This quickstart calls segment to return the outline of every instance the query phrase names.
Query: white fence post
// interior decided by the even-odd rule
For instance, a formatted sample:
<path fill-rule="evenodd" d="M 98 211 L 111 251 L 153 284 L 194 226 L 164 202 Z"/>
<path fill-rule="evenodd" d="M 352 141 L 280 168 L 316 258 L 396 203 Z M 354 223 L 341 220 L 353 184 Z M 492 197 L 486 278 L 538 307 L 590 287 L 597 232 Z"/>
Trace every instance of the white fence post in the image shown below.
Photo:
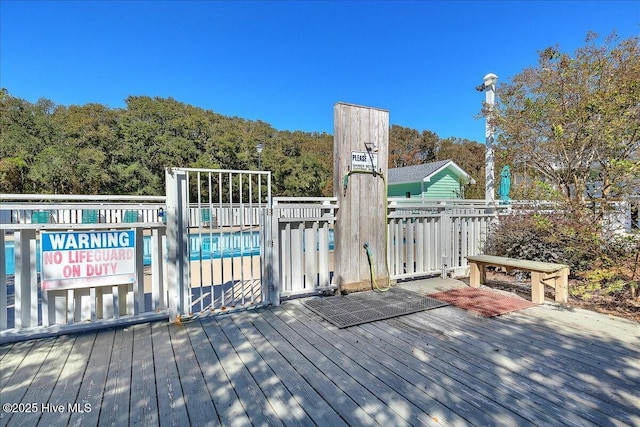
<path fill-rule="evenodd" d="M 269 301 L 274 306 L 279 306 L 281 297 L 282 288 L 280 270 L 281 260 L 281 242 L 279 228 L 279 217 L 276 213 L 277 210 L 272 207 L 276 204 L 272 204 L 267 210 L 266 218 L 269 220 L 264 230 L 270 233 L 270 239 L 265 240 L 267 259 L 267 276 L 270 282 L 267 284 Z"/>
<path fill-rule="evenodd" d="M 144 248 L 144 228 L 140 227 L 136 227 L 135 232 L 135 236 L 136 240 L 135 245 L 136 249 L 136 283 L 133 290 L 133 314 L 137 315 L 144 312 L 144 250 L 141 249 Z"/>
<path fill-rule="evenodd" d="M 168 263 L 167 268 L 169 299 L 169 313 L 171 322 L 175 322 L 179 316 L 188 314 L 190 310 L 190 271 L 188 247 L 188 237 L 189 215 L 188 196 L 187 173 L 181 170 L 166 168 L 167 224 L 167 247 Z"/>
<path fill-rule="evenodd" d="M 166 276 L 163 274 L 166 266 L 164 262 L 166 238 L 164 229 L 153 229 L 151 238 L 152 276 L 152 310 L 162 309 L 166 308 L 166 293 L 167 291 L 165 285 Z"/>
<path fill-rule="evenodd" d="M 18 328 L 37 326 L 38 322 L 38 315 L 37 310 L 32 310 L 32 307 L 38 307 L 37 284 L 36 255 L 36 229 L 23 229 L 14 233 L 15 254 L 15 327 Z"/>
<path fill-rule="evenodd" d="M 451 265 L 452 257 L 452 239 L 455 233 L 452 231 L 453 224 L 449 208 L 446 208 L 441 211 L 441 234 L 440 238 L 441 248 L 441 277 L 446 278 Z"/>

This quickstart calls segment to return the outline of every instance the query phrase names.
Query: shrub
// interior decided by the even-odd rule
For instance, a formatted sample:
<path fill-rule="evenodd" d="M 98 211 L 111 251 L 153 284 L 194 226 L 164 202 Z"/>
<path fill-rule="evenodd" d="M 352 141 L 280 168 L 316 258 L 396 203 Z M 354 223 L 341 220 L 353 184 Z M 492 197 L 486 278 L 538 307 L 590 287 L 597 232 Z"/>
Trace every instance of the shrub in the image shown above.
<path fill-rule="evenodd" d="M 602 241 L 598 232 L 594 230 L 593 223 L 589 224 L 558 214 L 551 215 L 533 214 L 520 214 L 501 217 L 499 224 L 490 234 L 485 247 L 485 251 L 491 254 L 538 261 L 560 263 L 569 265 L 573 274 L 584 271 L 590 268 L 593 260 L 602 249 Z"/>
<path fill-rule="evenodd" d="M 570 289 L 573 296 L 588 299 L 595 294 L 611 296 L 617 299 L 629 297 L 636 300 L 640 283 L 640 235 L 603 235 L 594 218 L 574 211 L 567 214 L 520 214 L 501 217 L 499 223 L 490 233 L 485 246 L 485 253 L 537 261 L 561 263 L 569 265 L 572 277 L 582 280 Z"/>

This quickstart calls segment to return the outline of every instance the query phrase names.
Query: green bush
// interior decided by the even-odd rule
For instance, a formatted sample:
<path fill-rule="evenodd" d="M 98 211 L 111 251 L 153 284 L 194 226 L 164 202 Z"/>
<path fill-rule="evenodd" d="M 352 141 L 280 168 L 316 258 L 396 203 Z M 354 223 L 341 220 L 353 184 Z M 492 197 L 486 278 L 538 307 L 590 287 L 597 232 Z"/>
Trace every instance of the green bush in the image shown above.
<path fill-rule="evenodd" d="M 602 250 L 602 241 L 597 230 L 594 230 L 593 224 L 569 218 L 563 215 L 518 214 L 501 217 L 499 224 L 492 232 L 487 241 L 485 248 L 486 253 L 502 256 L 538 261 L 559 263 L 569 265 L 573 275 L 591 268 L 592 261 Z"/>

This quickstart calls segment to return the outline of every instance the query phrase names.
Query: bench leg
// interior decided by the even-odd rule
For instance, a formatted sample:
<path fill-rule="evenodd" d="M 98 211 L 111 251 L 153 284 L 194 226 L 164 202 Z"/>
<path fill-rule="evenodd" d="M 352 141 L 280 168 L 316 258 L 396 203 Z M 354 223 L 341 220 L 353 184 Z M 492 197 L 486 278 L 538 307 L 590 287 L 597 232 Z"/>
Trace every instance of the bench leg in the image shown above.
<path fill-rule="evenodd" d="M 565 268 L 558 272 L 558 276 L 555 280 L 555 301 L 562 304 L 566 304 L 568 301 L 568 279 L 569 269 Z"/>
<path fill-rule="evenodd" d="M 476 288 L 485 283 L 485 265 L 480 263 L 470 262 L 470 286 Z"/>
<path fill-rule="evenodd" d="M 532 298 L 532 302 L 537 303 L 535 304 L 540 304 L 544 303 L 544 288 L 543 277 L 544 273 L 532 271 L 531 274 Z"/>

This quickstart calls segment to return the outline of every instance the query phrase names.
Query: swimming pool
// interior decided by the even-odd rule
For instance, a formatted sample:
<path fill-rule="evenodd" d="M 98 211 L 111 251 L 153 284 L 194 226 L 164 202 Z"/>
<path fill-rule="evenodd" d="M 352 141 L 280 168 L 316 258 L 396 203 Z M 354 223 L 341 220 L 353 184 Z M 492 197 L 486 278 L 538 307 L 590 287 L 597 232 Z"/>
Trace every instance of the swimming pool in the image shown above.
<path fill-rule="evenodd" d="M 259 231 L 251 231 L 237 232 L 230 232 L 206 234 L 193 234 L 189 236 L 190 260 L 200 260 L 226 258 L 245 256 L 254 256 L 260 254 L 260 235 Z M 6 275 L 15 275 L 15 253 L 14 242 L 9 241 L 5 243 L 5 259 Z M 151 236 L 144 236 L 143 241 L 143 255 L 144 265 L 151 265 Z M 36 262 L 38 272 L 40 272 L 40 247 L 38 240 L 36 251 L 37 255 Z M 329 230 L 329 248 L 333 250 L 333 230 Z"/>

